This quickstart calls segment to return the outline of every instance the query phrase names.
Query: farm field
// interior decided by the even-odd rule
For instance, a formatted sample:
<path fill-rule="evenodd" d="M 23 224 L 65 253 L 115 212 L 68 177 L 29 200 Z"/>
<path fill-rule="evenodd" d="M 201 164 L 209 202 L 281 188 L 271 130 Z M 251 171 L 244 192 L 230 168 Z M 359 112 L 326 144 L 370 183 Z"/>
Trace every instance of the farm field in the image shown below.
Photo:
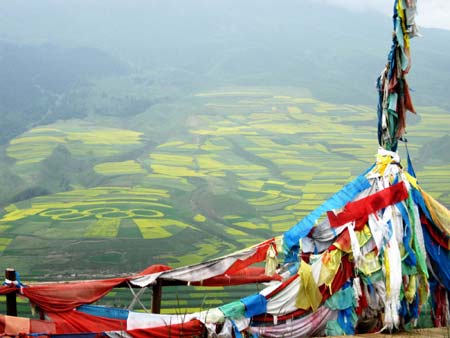
<path fill-rule="evenodd" d="M 364 105 L 332 104 L 310 97 L 307 91 L 301 89 L 236 87 L 196 93 L 178 102 L 174 108 L 188 107 L 177 125 L 162 126 L 159 135 L 150 131 L 151 122 L 143 123 L 151 114 L 133 117 L 123 129 L 103 119 L 89 121 L 68 120 L 34 128 L 12 140 L 4 149 L 13 169 L 24 181 L 37 182 L 47 189 L 44 194 L 36 194 L 5 205 L 0 216 L 0 253 L 2 262 L 15 268 L 25 278 L 91 278 L 138 272 L 151 264 L 165 264 L 175 267 L 207 260 L 280 234 L 292 226 L 353 178 L 368 169 L 375 159 L 377 150 L 375 109 Z M 447 111 L 434 107 L 417 107 L 420 118 L 412 117 L 408 130 L 409 148 L 421 186 L 445 205 L 450 207 L 450 164 L 448 158 L 429 151 L 430 144 L 448 136 L 450 125 Z M 400 145 L 400 151 L 406 165 L 405 147 Z M 55 186 L 55 172 L 61 173 Z M 158 112 L 166 109 L 161 105 L 155 108 Z"/>
<path fill-rule="evenodd" d="M 75 120 L 68 122 L 60 122 L 47 126 L 34 128 L 11 141 L 7 150 L 7 155 L 15 160 L 18 167 L 40 162 L 50 156 L 53 150 L 59 145 L 66 145 L 69 151 L 76 156 L 87 156 L 104 157 L 122 152 L 127 148 L 131 148 L 142 143 L 142 133 L 136 131 L 96 126 L 79 120 Z"/>

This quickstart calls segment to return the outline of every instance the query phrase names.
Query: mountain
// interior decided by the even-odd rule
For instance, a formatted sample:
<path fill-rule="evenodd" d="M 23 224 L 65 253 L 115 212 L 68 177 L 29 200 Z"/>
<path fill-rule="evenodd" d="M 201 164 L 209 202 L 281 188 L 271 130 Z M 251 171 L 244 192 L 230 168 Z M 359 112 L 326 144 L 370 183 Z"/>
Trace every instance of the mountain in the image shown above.
<path fill-rule="evenodd" d="M 65 48 L 50 44 L 34 45 L 21 45 L 0 41 L 0 113 L 2 117 L 0 121 L 0 127 L 3 131 L 0 137 L 0 143 L 3 143 L 34 126 L 53 122 L 57 120 L 85 116 L 86 112 L 83 105 L 73 101 L 73 97 L 80 96 L 79 101 L 83 100 L 83 91 L 87 90 L 90 81 L 108 76 L 120 76 L 128 73 L 128 67 L 112 56 L 97 49 L 89 48 Z"/>
<path fill-rule="evenodd" d="M 372 12 L 352 12 L 310 0 L 301 1 L 285 0 L 281 2 L 272 0 L 255 1 L 219 0 L 212 3 L 204 0 L 176 1 L 146 1 L 134 0 L 125 4 L 119 1 L 80 1 L 65 3 L 42 1 L 36 4 L 22 1 L 17 1 L 3 9 L 6 15 L 0 26 L 0 39 L 38 44 L 48 40 L 61 45 L 98 48 L 140 69 L 163 73 L 162 77 L 178 86 L 185 85 L 189 90 L 192 86 L 253 85 L 278 86 L 282 85 L 306 87 L 312 90 L 314 96 L 327 101 L 376 104 L 376 95 L 373 89 L 376 77 L 387 57 L 392 25 L 390 18 Z M 415 90 L 415 99 L 418 104 L 438 103 L 448 108 L 448 96 L 443 88 L 448 80 L 444 70 L 450 66 L 448 61 L 450 34 L 446 30 L 422 29 L 423 38 L 413 40 L 414 60 L 411 85 Z"/>
<path fill-rule="evenodd" d="M 17 1 L 1 9 L 6 18 L 0 22 L 0 206 L 0 252 L 3 260 L 27 277 L 58 274 L 70 275 L 113 274 L 138 271 L 155 262 L 177 266 L 212 258 L 285 231 L 344 184 L 373 164 L 376 149 L 376 93 L 373 83 L 384 65 L 390 45 L 391 19 L 373 13 L 349 12 L 312 1 L 185 1 L 133 1 L 126 3 L 118 1 L 31 2 Z M 409 80 L 418 115 L 408 115 L 408 146 L 421 184 L 445 205 L 450 206 L 448 175 L 450 168 L 446 147 L 450 131 L 448 80 L 450 32 L 423 29 L 423 37 L 412 40 L 413 66 Z"/>

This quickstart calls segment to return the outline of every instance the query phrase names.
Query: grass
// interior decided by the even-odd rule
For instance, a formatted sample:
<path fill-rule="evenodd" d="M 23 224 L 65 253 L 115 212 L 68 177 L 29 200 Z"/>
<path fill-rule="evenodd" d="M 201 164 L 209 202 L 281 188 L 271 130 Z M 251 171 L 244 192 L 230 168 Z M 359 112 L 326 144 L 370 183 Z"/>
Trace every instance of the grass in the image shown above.
<path fill-rule="evenodd" d="M 289 220 L 289 221 L 293 220 L 293 216 L 290 214 L 283 214 L 285 215 L 273 216 L 268 216 L 263 218 L 267 220 L 268 221 L 273 222 L 277 222 Z"/>
<path fill-rule="evenodd" d="M 205 222 L 207 218 L 203 215 L 202 214 L 198 214 L 194 216 L 194 220 L 197 222 L 201 222 L 201 223 Z"/>
<path fill-rule="evenodd" d="M 234 222 L 233 224 L 242 228 L 253 230 L 256 229 L 260 229 L 265 228 L 268 226 L 264 224 L 255 224 L 251 222 L 245 221 L 243 222 Z"/>
<path fill-rule="evenodd" d="M 291 106 L 287 108 L 288 112 L 291 114 L 300 114 L 302 111 L 299 107 Z"/>
<path fill-rule="evenodd" d="M 121 222 L 120 218 L 103 219 L 98 220 L 97 222 L 91 224 L 86 233 L 85 237 L 89 238 L 96 237 L 117 237 L 119 227 Z"/>
<path fill-rule="evenodd" d="M 156 164 L 152 164 L 152 169 L 155 173 L 163 175 L 178 177 L 201 177 L 205 176 L 205 174 L 194 169 L 184 167 L 180 166 L 173 166 Z"/>
<path fill-rule="evenodd" d="M 232 236 L 238 238 L 236 237 L 242 236 L 240 237 L 248 236 L 248 233 L 240 230 L 235 229 L 230 227 L 226 227 L 225 230 L 226 233 Z"/>
<path fill-rule="evenodd" d="M 33 216 L 45 210 L 45 208 L 31 208 L 27 209 L 21 209 L 12 211 L 6 214 L 0 221 L 3 222 L 13 222 L 29 217 L 29 216 Z"/>
<path fill-rule="evenodd" d="M 17 165 L 21 165 L 38 163 L 50 156 L 55 148 L 60 144 L 64 144 L 72 155 L 83 157 L 87 155 L 101 157 L 118 154 L 128 149 L 142 145 L 142 133 L 136 131 L 114 128 L 102 127 L 76 120 L 68 122 L 58 122 L 43 128 L 43 127 L 34 128 L 12 140 L 9 144 L 7 151 L 8 156 L 17 160 Z"/>
<path fill-rule="evenodd" d="M 127 130 L 111 128 L 99 128 L 91 131 L 67 132 L 67 140 L 70 141 L 77 142 L 75 141 L 81 142 L 87 145 L 109 145 L 114 144 L 135 145 L 141 142 L 140 138 L 142 134 L 138 132 Z"/>
<path fill-rule="evenodd" d="M 263 186 L 264 186 L 265 182 L 262 180 L 239 180 L 239 184 L 247 189 L 251 191 L 260 191 Z"/>
<path fill-rule="evenodd" d="M 175 189 L 185 191 L 191 191 L 195 189 L 195 186 L 190 183 L 186 178 L 162 174 L 152 173 L 154 174 L 149 175 L 142 179 L 142 184 L 146 186 L 157 187 L 163 187 L 167 189 Z"/>
<path fill-rule="evenodd" d="M 185 155 L 180 155 L 168 153 L 161 153 L 155 152 L 151 154 L 150 153 L 150 158 L 155 162 L 161 164 L 167 164 L 179 166 L 192 166 L 193 164 L 193 159 L 191 156 Z"/>
<path fill-rule="evenodd" d="M 210 243 L 201 243 L 195 246 L 195 253 L 188 253 L 180 256 L 179 261 L 186 265 L 195 264 L 199 262 L 205 261 L 210 258 L 211 258 L 220 254 L 219 248 L 219 244 L 217 241 L 213 241 Z"/>
<path fill-rule="evenodd" d="M 12 239 L 8 238 L 1 238 L 0 236 L 0 253 L 4 251 L 9 245 L 12 241 Z"/>
<path fill-rule="evenodd" d="M 208 130 L 206 129 L 192 129 L 190 132 L 194 134 L 203 135 L 220 136 L 243 135 L 256 135 L 258 134 L 256 130 L 251 130 L 251 128 L 247 126 L 235 126 L 231 127 L 216 127 Z"/>
<path fill-rule="evenodd" d="M 155 239 L 171 237 L 174 234 L 187 227 L 191 227 L 191 225 L 176 220 L 168 219 L 140 219 L 138 218 L 133 220 L 139 228 L 141 232 L 143 238 Z"/>
<path fill-rule="evenodd" d="M 94 167 L 95 172 L 104 175 L 124 175 L 143 174 L 147 171 L 143 169 L 140 164 L 133 160 L 118 162 L 106 162 L 99 164 Z"/>

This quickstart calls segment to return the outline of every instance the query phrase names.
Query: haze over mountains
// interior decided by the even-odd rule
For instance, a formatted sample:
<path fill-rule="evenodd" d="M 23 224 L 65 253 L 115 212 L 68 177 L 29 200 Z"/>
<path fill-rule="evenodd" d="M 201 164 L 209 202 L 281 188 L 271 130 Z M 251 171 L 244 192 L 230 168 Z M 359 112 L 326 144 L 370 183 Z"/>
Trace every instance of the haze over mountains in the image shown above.
<path fill-rule="evenodd" d="M 0 206 L 5 208 L 0 215 L 0 253 L 5 264 L 13 264 L 29 274 L 50 273 L 51 269 L 95 270 L 101 262 L 108 273 L 122 271 L 123 266 L 136 271 L 154 262 L 180 264 L 210 257 L 282 232 L 352 177 L 368 167 L 376 151 L 376 114 L 377 94 L 373 84 L 385 62 L 390 45 L 392 20 L 374 12 L 353 12 L 313 1 L 203 1 L 79 1 L 63 2 L 46 0 L 37 2 L 17 1 L 0 6 Z M 409 138 L 413 157 L 426 185 L 448 206 L 450 159 L 448 153 L 450 118 L 450 31 L 422 28 L 423 37 L 412 40 L 412 68 L 409 82 L 419 117 L 410 116 Z M 108 197 L 123 204 L 112 209 Z M 305 188 L 312 182 L 320 182 L 320 187 Z M 148 208 L 149 203 L 160 203 L 157 209 Z M 91 207 L 80 203 L 90 197 Z M 135 198 L 137 207 L 126 204 Z M 180 246 L 172 242 L 184 239 Z M 42 260 L 51 256 L 51 264 Z"/>
<path fill-rule="evenodd" d="M 215 1 L 213 5 L 207 1 L 193 0 L 184 4 L 174 1 L 132 1 L 125 4 L 119 1 L 74 1 L 63 4 L 55 1 L 44 1 L 36 3 L 17 1 L 1 9 L 4 15 L 0 38 L 14 43 L 39 45 L 46 44 L 67 47 L 88 47 L 100 49 L 139 69 L 155 71 L 179 71 L 177 78 L 201 81 L 254 83 L 259 80 L 268 85 L 292 83 L 314 85 L 314 92 L 328 93 L 328 89 L 333 88 L 329 82 L 342 89 L 325 95 L 330 99 L 343 95 L 355 99 L 367 99 L 372 87 L 373 79 L 385 57 L 391 29 L 390 19 L 377 13 L 353 12 L 311 1 L 298 1 L 287 0 L 277 3 L 273 1 Z M 415 40 L 415 74 L 422 81 L 432 77 L 436 83 L 445 78 L 441 69 L 445 69 L 447 57 L 449 33 L 445 31 L 424 29 L 425 38 Z M 344 91 L 345 86 L 356 82 L 365 86 L 355 93 L 356 86 Z M 418 99 L 429 94 L 418 90 Z M 351 69 L 358 69 L 357 74 L 349 74 Z"/>

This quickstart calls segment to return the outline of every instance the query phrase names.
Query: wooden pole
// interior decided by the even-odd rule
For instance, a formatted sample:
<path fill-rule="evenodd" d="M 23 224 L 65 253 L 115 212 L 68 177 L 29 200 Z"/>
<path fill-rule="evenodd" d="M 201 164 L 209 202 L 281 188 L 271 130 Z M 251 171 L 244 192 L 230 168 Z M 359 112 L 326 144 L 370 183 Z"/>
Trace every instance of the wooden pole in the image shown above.
<path fill-rule="evenodd" d="M 16 292 L 11 292 L 6 295 L 6 314 L 10 316 L 17 316 L 17 307 L 16 296 Z M 16 281 L 16 273 L 14 269 L 12 268 L 7 268 L 5 271 L 5 276 L 6 280 L 8 280 L 12 282 Z"/>
<path fill-rule="evenodd" d="M 155 286 L 154 284 L 152 287 L 152 313 L 156 313 L 159 314 L 161 309 L 162 289 L 162 284 L 160 280 L 156 280 Z"/>

